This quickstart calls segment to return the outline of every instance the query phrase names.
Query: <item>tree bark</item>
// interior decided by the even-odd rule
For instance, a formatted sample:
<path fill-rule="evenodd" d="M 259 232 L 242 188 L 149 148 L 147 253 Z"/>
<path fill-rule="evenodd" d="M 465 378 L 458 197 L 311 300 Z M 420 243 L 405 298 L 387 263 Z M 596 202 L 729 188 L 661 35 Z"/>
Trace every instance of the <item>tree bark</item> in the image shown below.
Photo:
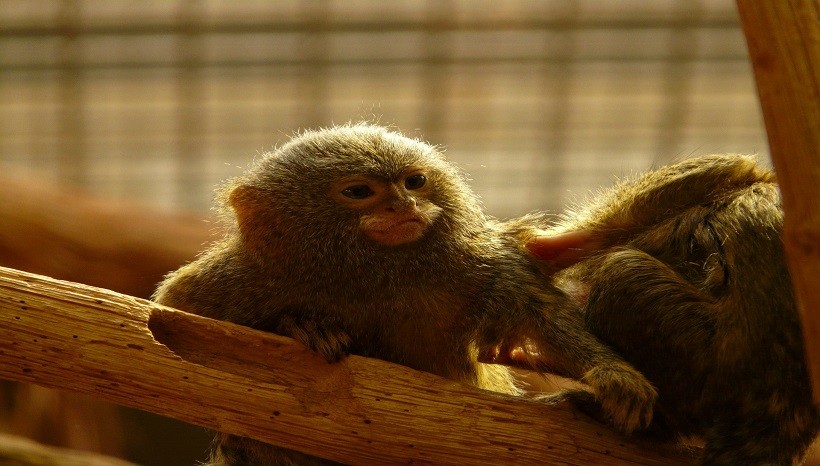
<path fill-rule="evenodd" d="M 641 444 L 618 435 L 566 406 L 548 406 L 531 400 L 492 393 L 440 377 L 375 359 L 352 356 L 332 365 L 291 339 L 186 313 L 126 295 L 0 267 L 0 377 L 65 390 L 76 391 L 217 430 L 242 435 L 338 461 L 354 464 L 413 462 L 427 463 L 572 464 L 690 464 L 693 456 L 674 447 Z"/>

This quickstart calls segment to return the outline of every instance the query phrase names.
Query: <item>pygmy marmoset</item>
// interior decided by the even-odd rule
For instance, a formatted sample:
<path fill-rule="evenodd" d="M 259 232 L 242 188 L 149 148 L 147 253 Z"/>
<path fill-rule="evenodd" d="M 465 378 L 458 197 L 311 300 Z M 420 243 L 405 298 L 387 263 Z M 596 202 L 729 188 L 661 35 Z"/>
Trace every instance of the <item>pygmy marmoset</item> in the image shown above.
<path fill-rule="evenodd" d="M 520 242 L 520 231 L 487 217 L 460 173 L 432 146 L 373 125 L 354 124 L 304 133 L 262 158 L 243 175 L 228 182 L 221 191 L 222 211 L 228 222 L 228 233 L 191 263 L 168 275 L 155 294 L 155 301 L 183 310 L 290 336 L 319 352 L 330 362 L 349 352 L 384 359 L 495 391 L 518 392 L 506 366 L 478 363 L 479 356 L 491 355 L 499 348 L 535 345 L 550 370 L 585 382 L 591 389 L 609 420 L 625 433 L 649 424 L 657 394 L 646 378 L 585 330 L 579 309 L 567 295 L 555 287 Z M 318 460 L 248 439 L 222 435 L 211 462 L 218 465 L 305 463 Z"/>
<path fill-rule="evenodd" d="M 532 241 L 531 251 L 559 268 L 571 265 L 554 275 L 554 284 L 571 296 L 582 310 L 586 328 L 640 370 L 654 385 L 659 395 L 651 428 L 657 433 L 702 437 L 705 442 L 702 463 L 723 465 L 800 464 L 820 425 L 807 372 L 801 330 L 781 239 L 783 216 L 776 177 L 750 157 L 735 155 L 713 155 L 698 157 L 652 171 L 635 180 L 623 183 L 568 214 L 550 230 L 552 234 Z M 595 405 L 588 393 L 580 391 L 564 394 L 582 404 Z"/>

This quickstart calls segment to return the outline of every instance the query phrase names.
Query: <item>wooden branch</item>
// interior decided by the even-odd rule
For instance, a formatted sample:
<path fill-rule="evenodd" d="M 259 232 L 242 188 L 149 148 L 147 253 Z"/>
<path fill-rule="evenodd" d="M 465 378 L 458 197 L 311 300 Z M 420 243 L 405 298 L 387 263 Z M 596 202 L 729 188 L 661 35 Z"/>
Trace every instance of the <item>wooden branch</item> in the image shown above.
<path fill-rule="evenodd" d="M 552 407 L 526 399 L 496 394 L 384 361 L 353 356 L 331 365 L 293 340 L 279 336 L 174 310 L 151 302 L 105 290 L 0 267 L 0 377 L 79 392 L 222 431 L 243 435 L 350 464 L 413 462 L 429 463 L 650 464 L 690 464 L 693 458 L 687 453 L 640 444 L 622 437 L 565 406 Z"/>
<path fill-rule="evenodd" d="M 135 296 L 148 297 L 164 274 L 193 259 L 203 248 L 203 244 L 213 239 L 210 231 L 214 228 L 204 221 L 205 215 L 170 213 L 135 202 L 97 197 L 78 189 L 34 177 L 29 172 L 0 173 L 0 265 L 107 288 Z"/>
<path fill-rule="evenodd" d="M 0 172 L 0 265 L 107 288 L 130 295 L 148 297 L 164 274 L 193 259 L 214 236 L 215 224 L 206 222 L 207 214 L 171 212 L 129 200 L 100 197 L 37 173 L 5 167 Z M 31 438 L 44 443 L 120 456 L 141 446 L 163 441 L 166 435 L 180 436 L 185 445 L 164 455 L 166 462 L 185 457 L 201 457 L 207 445 L 206 435 L 196 428 L 133 413 L 110 403 L 63 391 L 50 391 L 44 388 L 0 381 L 0 405 L 5 404 L 7 409 L 0 408 L 0 426 L 2 430 Z M 150 452 L 139 456 L 152 465 Z M 0 459 L 5 454 L 0 445 Z M 139 416 L 139 424 L 132 421 Z"/>
<path fill-rule="evenodd" d="M 820 274 L 820 42 L 820 8 L 815 0 L 781 0 L 775 1 L 737 0 L 738 7 L 754 70 L 772 157 L 782 191 L 785 216 L 783 238 L 801 318 L 815 401 L 820 403 L 820 289 L 817 285 L 817 278 Z"/>
<path fill-rule="evenodd" d="M 98 454 L 48 446 L 41 444 L 25 438 L 0 433 L 0 464 L 19 466 L 137 466 L 132 463 L 108 456 Z"/>

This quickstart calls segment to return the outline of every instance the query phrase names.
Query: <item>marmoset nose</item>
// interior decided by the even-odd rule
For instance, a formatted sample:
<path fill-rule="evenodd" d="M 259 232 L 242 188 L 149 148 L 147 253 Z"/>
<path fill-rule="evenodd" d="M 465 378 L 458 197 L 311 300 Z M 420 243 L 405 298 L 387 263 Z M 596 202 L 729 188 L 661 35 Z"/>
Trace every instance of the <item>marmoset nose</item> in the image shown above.
<path fill-rule="evenodd" d="M 414 208 L 416 205 L 416 200 L 411 196 L 397 196 L 388 201 L 388 205 L 386 209 L 389 212 L 400 212 Z"/>

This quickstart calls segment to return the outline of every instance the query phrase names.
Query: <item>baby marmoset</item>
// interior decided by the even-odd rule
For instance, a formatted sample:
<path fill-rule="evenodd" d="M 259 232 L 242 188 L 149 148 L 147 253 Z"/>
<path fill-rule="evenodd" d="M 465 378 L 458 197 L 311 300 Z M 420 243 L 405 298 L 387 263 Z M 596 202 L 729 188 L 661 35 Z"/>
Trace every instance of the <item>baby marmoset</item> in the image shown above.
<path fill-rule="evenodd" d="M 813 404 L 803 348 L 801 329 L 781 240 L 783 215 L 774 174 L 756 164 L 753 158 L 735 155 L 714 155 L 692 159 L 651 172 L 632 182 L 626 182 L 567 216 L 552 232 L 558 235 L 533 242 L 532 252 L 559 265 L 577 264 L 555 274 L 555 284 L 573 296 L 584 311 L 585 327 L 634 365 L 656 386 L 659 396 L 652 427 L 670 434 L 701 436 L 705 441 L 703 464 L 738 465 L 800 463 L 820 424 L 817 409 Z M 577 400 L 585 398 L 583 391 L 570 395 Z"/>
<path fill-rule="evenodd" d="M 527 341 L 537 346 L 550 370 L 584 381 L 594 392 L 608 418 L 624 432 L 648 425 L 657 393 L 650 382 L 585 330 L 574 302 L 554 286 L 508 228 L 487 217 L 457 170 L 432 146 L 373 125 L 359 124 L 306 132 L 260 160 L 244 175 L 229 182 L 222 191 L 223 212 L 231 225 L 227 234 L 191 263 L 170 274 L 155 293 L 155 301 L 183 310 L 290 336 L 319 352 L 330 362 L 349 352 L 384 359 L 492 390 L 513 393 L 517 391 L 505 366 L 479 364 L 479 356 L 491 358 L 498 348 L 519 347 Z M 212 459 L 213 464 L 271 464 L 314 461 L 298 454 L 234 436 L 222 436 Z"/>

